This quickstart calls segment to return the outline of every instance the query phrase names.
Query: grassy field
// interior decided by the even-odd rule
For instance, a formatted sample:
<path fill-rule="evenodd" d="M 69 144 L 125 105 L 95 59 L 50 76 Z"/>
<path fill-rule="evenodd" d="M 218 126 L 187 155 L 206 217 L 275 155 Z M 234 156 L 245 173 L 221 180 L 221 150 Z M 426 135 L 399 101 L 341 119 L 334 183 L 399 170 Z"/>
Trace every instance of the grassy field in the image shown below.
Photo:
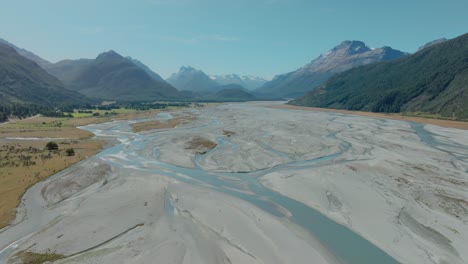
<path fill-rule="evenodd" d="M 36 118 L 0 125 L 0 228 L 5 227 L 15 216 L 15 210 L 23 193 L 31 186 L 40 181 L 87 157 L 95 154 L 102 149 L 102 143 L 98 141 L 89 139 L 94 135 L 86 131 L 78 129 L 73 124 L 76 122 L 53 118 L 36 117 Z M 55 141 L 58 145 L 59 149 L 55 151 L 50 151 L 45 149 L 46 144 L 50 141 Z M 73 149 L 76 154 L 72 156 L 68 156 L 65 149 Z M 30 140 L 36 138 L 48 138 L 44 140 Z"/>
<path fill-rule="evenodd" d="M 15 218 L 16 208 L 24 192 L 34 184 L 102 150 L 103 142 L 92 140 L 93 134 L 87 131 L 79 129 L 76 127 L 96 123 L 100 123 L 123 119 L 150 117 L 155 115 L 162 110 L 141 111 L 124 109 L 116 115 L 98 116 L 86 116 L 79 118 L 65 118 L 37 117 L 0 124 L 0 229 L 6 226 Z M 59 151 L 49 151 L 44 148 L 49 141 L 55 141 L 59 147 Z M 75 156 L 67 156 L 66 149 L 73 148 L 75 152 Z"/>
<path fill-rule="evenodd" d="M 34 264 L 38 264 L 49 263 L 65 258 L 65 257 L 66 256 L 53 253 L 46 253 L 42 254 L 29 252 L 24 252 L 24 251 L 16 254 L 16 258 L 22 262 L 20 263 Z"/>
<path fill-rule="evenodd" d="M 16 207 L 22 194 L 31 186 L 40 181 L 89 156 L 94 155 L 102 149 L 101 142 L 93 140 L 55 140 L 59 147 L 58 151 L 49 151 L 44 148 L 48 141 L 16 140 L 11 141 L 7 140 L 0 140 L 0 228 L 6 226 L 10 221 L 14 219 Z M 67 156 L 66 149 L 74 149 L 75 155 L 71 156 Z"/>

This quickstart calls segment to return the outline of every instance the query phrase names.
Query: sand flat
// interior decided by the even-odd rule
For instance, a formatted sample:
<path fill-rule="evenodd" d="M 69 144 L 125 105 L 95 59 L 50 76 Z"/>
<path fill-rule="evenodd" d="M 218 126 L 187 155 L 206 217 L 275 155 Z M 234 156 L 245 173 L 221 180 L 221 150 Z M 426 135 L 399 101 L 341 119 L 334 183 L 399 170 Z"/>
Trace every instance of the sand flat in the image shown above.
<path fill-rule="evenodd" d="M 396 120 L 330 113 L 270 108 L 271 102 L 225 104 L 210 108 L 180 110 L 193 117 L 190 121 L 171 129 L 166 128 L 134 133 L 131 125 L 138 121 L 118 121 L 84 127 L 102 140 L 114 142 L 108 149 L 32 187 L 23 198 L 21 211 L 15 224 L 0 231 L 0 262 L 21 264 L 23 251 L 33 254 L 56 254 L 62 258 L 55 263 L 187 263 L 465 263 L 468 258 L 466 254 L 468 211 L 468 142 L 465 131 Z M 189 150 L 195 137 L 210 141 L 210 148 Z"/>
<path fill-rule="evenodd" d="M 443 119 L 432 118 L 428 118 L 412 116 L 405 116 L 398 114 L 393 114 L 379 113 L 359 111 L 354 111 L 338 109 L 323 108 L 311 107 L 297 106 L 285 104 L 275 104 L 268 106 L 275 108 L 295 110 L 302 110 L 306 111 L 325 112 L 340 113 L 344 114 L 363 116 L 380 118 L 391 119 L 406 121 L 417 122 L 426 124 L 430 124 L 444 127 L 461 129 L 468 130 L 468 121 L 458 121 Z"/>

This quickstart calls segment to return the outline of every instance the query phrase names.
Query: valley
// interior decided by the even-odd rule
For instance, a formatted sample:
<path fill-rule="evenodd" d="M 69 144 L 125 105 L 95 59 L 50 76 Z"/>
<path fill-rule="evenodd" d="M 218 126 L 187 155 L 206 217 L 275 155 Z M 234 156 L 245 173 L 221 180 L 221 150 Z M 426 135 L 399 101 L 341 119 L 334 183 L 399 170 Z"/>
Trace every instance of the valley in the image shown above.
<path fill-rule="evenodd" d="M 263 0 L 259 1 L 171 0 L 130 1 L 4 1 L 0 10 L 0 21 L 4 26 L 0 34 L 0 264 L 433 264 L 468 264 L 468 64 L 467 1 L 401 1 L 379 2 Z"/>
<path fill-rule="evenodd" d="M 54 263 L 148 263 L 155 259 L 162 263 L 308 263 L 465 263 L 468 257 L 463 249 L 468 235 L 467 223 L 468 139 L 464 130 L 453 129 L 402 121 L 334 113 L 271 108 L 272 102 L 224 104 L 198 109 L 183 109 L 162 115 L 156 113 L 141 119 L 120 120 L 82 127 L 110 145 L 107 149 L 37 184 L 25 193 L 16 223 L 0 231 L 0 261 L 8 263 L 23 263 L 25 258 L 55 259 Z M 143 122 L 164 122 L 182 118 L 188 120 L 174 128 L 168 127 L 134 133 L 131 126 Z"/>

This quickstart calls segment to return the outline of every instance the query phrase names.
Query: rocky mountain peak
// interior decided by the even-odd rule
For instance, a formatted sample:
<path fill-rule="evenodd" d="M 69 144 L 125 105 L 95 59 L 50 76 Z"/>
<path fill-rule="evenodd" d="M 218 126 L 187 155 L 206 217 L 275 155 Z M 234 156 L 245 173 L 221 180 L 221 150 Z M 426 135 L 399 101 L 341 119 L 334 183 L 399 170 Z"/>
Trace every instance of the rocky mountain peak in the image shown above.
<path fill-rule="evenodd" d="M 96 59 L 98 60 L 115 59 L 122 59 L 123 57 L 113 50 L 109 50 L 109 51 L 99 54 Z"/>
<path fill-rule="evenodd" d="M 182 66 L 179 71 L 182 72 L 195 72 L 198 71 L 194 68 L 190 66 Z"/>
<path fill-rule="evenodd" d="M 349 41 L 349 40 L 343 42 L 337 46 L 332 49 L 331 52 L 338 52 L 343 53 L 347 55 L 352 55 L 366 52 L 372 50 L 368 47 L 367 47 L 365 43 L 361 41 Z"/>

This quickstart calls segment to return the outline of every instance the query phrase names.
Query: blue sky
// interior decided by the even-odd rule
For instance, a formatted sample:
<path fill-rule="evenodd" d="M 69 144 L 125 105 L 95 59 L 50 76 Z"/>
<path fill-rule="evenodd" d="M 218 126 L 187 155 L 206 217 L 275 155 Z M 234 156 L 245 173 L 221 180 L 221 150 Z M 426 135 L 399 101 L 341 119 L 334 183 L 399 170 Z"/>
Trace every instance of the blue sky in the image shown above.
<path fill-rule="evenodd" d="M 112 49 L 121 54 L 139 59 L 163 77 L 167 77 L 182 65 L 190 65 L 211 74 L 237 73 L 258 75 L 268 77 L 294 70 L 345 40 L 361 40 L 372 47 L 390 46 L 404 51 L 413 52 L 424 43 L 440 37 L 452 38 L 468 32 L 468 0 L 395 0 L 391 1 L 371 0 L 352 1 L 338 0 L 176 0 L 29 0 L 1 1 L 0 18 L 0 37 L 29 50 L 52 62 L 67 58 L 93 58 L 102 52 Z"/>

